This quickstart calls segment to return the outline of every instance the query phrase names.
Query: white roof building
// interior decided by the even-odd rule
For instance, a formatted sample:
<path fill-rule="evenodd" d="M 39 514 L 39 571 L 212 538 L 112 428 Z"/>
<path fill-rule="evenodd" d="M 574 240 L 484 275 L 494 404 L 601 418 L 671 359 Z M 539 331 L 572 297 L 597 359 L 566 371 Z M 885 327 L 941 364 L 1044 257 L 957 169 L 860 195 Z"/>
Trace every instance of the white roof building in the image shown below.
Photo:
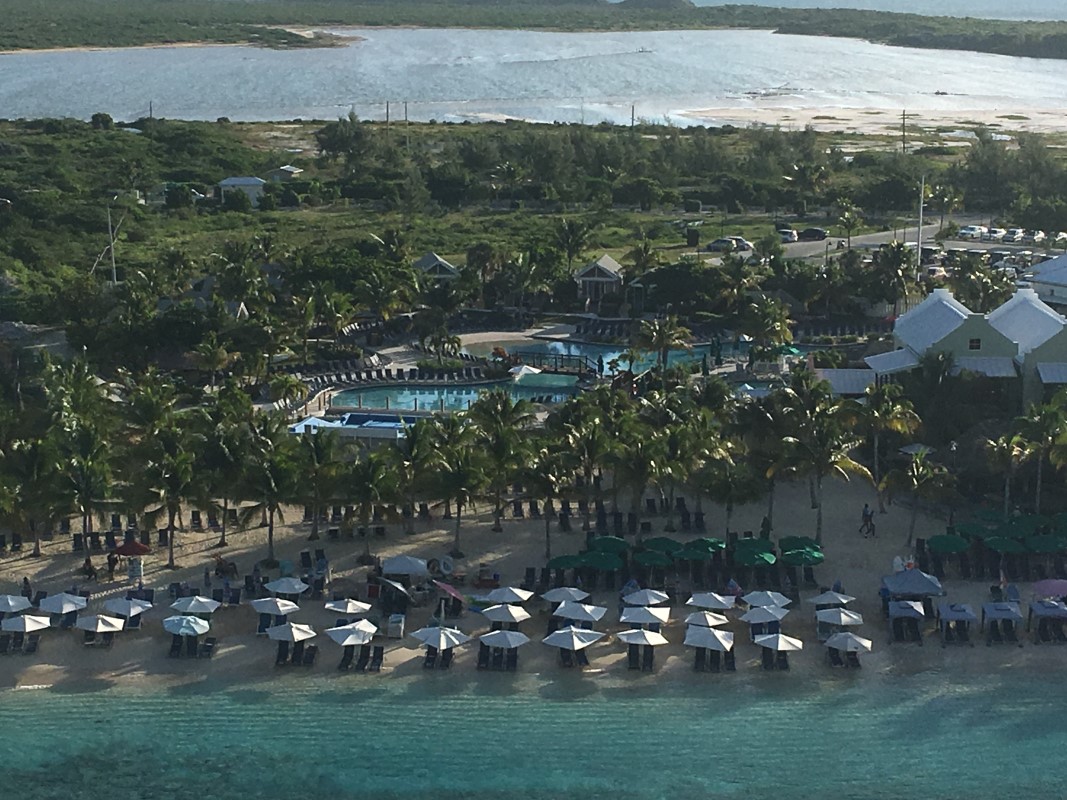
<path fill-rule="evenodd" d="M 435 253 L 428 252 L 414 262 L 413 266 L 432 278 L 439 280 L 450 280 L 459 277 L 459 270 L 453 265 L 446 260 Z"/>
<path fill-rule="evenodd" d="M 1050 339 L 1061 331 L 1067 323 L 1067 319 L 1040 300 L 1036 292 L 1031 288 L 1020 288 L 1009 300 L 987 315 L 987 319 L 993 327 L 1018 344 L 1020 358 Z"/>
<path fill-rule="evenodd" d="M 903 344 L 915 352 L 921 354 L 961 326 L 973 313 L 954 298 L 948 289 L 940 288 L 934 290 L 924 301 L 897 319 L 894 328 L 894 336 Z"/>

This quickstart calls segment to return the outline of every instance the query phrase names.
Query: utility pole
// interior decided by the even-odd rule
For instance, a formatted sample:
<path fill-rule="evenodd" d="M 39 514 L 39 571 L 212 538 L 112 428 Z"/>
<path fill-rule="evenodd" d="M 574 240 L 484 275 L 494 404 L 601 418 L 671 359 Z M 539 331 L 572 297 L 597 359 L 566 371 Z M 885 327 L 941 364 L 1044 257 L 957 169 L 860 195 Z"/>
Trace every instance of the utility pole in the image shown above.
<path fill-rule="evenodd" d="M 387 143 L 391 142 L 390 131 L 390 101 L 387 100 L 385 104 L 385 114 L 386 136 Z"/>
<path fill-rule="evenodd" d="M 923 219 L 925 200 L 925 174 L 921 179 L 920 189 L 919 206 L 917 236 L 916 243 L 917 244 L 916 255 L 916 281 L 918 278 L 918 274 L 922 264 L 922 243 Z"/>
<path fill-rule="evenodd" d="M 117 272 L 115 250 L 115 240 L 114 231 L 112 223 L 111 204 L 117 197 L 117 195 L 107 203 L 107 216 L 109 235 L 109 246 L 111 262 L 111 282 L 113 287 L 117 286 Z"/>
<path fill-rule="evenodd" d="M 150 100 L 149 109 L 149 119 L 153 119 L 153 102 L 154 101 Z"/>
<path fill-rule="evenodd" d="M 631 106 L 631 121 L 630 125 L 631 131 L 635 128 L 635 106 L 633 103 Z"/>
<path fill-rule="evenodd" d="M 410 136 L 409 127 L 408 106 L 408 102 L 404 101 L 403 105 L 404 111 L 405 133 L 405 145 L 408 152 L 410 155 Z"/>

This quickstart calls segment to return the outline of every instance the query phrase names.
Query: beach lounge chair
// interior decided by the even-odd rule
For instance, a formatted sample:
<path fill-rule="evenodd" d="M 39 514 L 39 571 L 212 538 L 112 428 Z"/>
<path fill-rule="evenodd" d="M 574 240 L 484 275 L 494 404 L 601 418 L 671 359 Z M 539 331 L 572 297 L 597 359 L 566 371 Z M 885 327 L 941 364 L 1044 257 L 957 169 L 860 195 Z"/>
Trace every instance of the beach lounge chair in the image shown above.
<path fill-rule="evenodd" d="M 205 641 L 199 646 L 198 658 L 209 659 L 213 656 L 217 643 L 217 637 L 206 637 Z"/>
<path fill-rule="evenodd" d="M 1051 627 L 1055 641 L 1060 644 L 1067 643 L 1067 633 L 1065 633 L 1062 620 L 1055 619 L 1051 621 Z"/>
<path fill-rule="evenodd" d="M 36 633 L 31 633 L 28 637 L 25 645 L 22 651 L 24 655 L 29 655 L 34 654 L 38 651 L 41 635 Z"/>
<path fill-rule="evenodd" d="M 955 624 L 957 639 L 961 644 L 970 644 L 968 623 L 964 621 L 957 621 Z"/>
<path fill-rule="evenodd" d="M 384 661 L 384 646 L 380 645 L 373 646 L 373 653 L 366 671 L 373 672 L 380 672 Z"/>
<path fill-rule="evenodd" d="M 488 669 L 490 665 L 491 652 L 491 648 L 484 643 L 481 642 L 477 659 L 477 670 L 483 670 Z"/>
<path fill-rule="evenodd" d="M 642 663 L 641 667 L 642 671 L 648 671 L 650 672 L 654 670 L 655 647 L 647 644 L 644 648 Z"/>
<path fill-rule="evenodd" d="M 427 646 L 423 664 L 423 669 L 435 669 L 438 653 L 437 649 L 431 646 Z"/>
<path fill-rule="evenodd" d="M 723 653 L 723 666 L 726 671 L 732 672 L 736 671 L 736 661 L 734 652 L 732 649 Z"/>
<path fill-rule="evenodd" d="M 140 630 L 142 626 L 142 615 L 137 614 L 128 618 L 124 626 L 126 630 Z"/>
<path fill-rule="evenodd" d="M 900 617 L 892 618 L 891 624 L 893 640 L 895 642 L 902 642 L 906 641 L 904 619 Z"/>
<path fill-rule="evenodd" d="M 708 650 L 706 671 L 708 671 L 717 673 L 721 671 L 722 665 L 722 653 L 716 650 Z"/>
<path fill-rule="evenodd" d="M 236 588 L 230 587 L 227 600 L 227 605 L 231 607 L 239 606 L 241 602 L 241 596 L 242 592 L 241 588 Z"/>
<path fill-rule="evenodd" d="M 505 661 L 506 671 L 517 671 L 518 659 L 518 648 L 513 648 L 506 652 Z M 578 651 L 579 655 L 582 651 Z"/>
<path fill-rule="evenodd" d="M 535 567 L 527 567 L 525 570 L 524 578 L 520 586 L 520 588 L 532 591 L 536 584 L 537 572 Z"/>
<path fill-rule="evenodd" d="M 846 653 L 846 658 L 847 666 L 851 668 L 860 668 L 861 664 L 857 653 L 851 651 Z"/>
<path fill-rule="evenodd" d="M 285 641 L 279 641 L 278 644 L 275 666 L 284 666 L 288 664 L 289 658 L 289 642 Z"/>
<path fill-rule="evenodd" d="M 943 645 L 946 644 L 955 643 L 956 639 L 956 636 L 953 622 L 948 621 L 944 623 L 942 630 Z"/>
<path fill-rule="evenodd" d="M 11 638 L 12 638 L 10 634 L 2 634 L 0 637 L 0 654 L 7 654 L 10 652 L 11 642 Z"/>
<path fill-rule="evenodd" d="M 314 665 L 317 655 L 319 649 L 317 645 L 308 645 L 304 651 L 301 665 L 305 667 L 311 667 Z"/>
<path fill-rule="evenodd" d="M 788 671 L 789 669 L 788 653 L 784 651 L 779 651 L 776 656 L 776 669 L 781 670 Z"/>
<path fill-rule="evenodd" d="M 301 641 L 293 643 L 290 660 L 292 665 L 301 665 L 304 653 L 305 647 L 304 641 Z"/>
<path fill-rule="evenodd" d="M 694 670 L 701 672 L 706 671 L 707 659 L 707 649 L 702 647 L 697 647 L 695 651 Z"/>
<path fill-rule="evenodd" d="M 844 667 L 845 663 L 842 658 L 841 651 L 835 648 L 828 648 L 827 650 L 831 667 Z"/>
<path fill-rule="evenodd" d="M 176 658 L 181 656 L 183 647 L 183 637 L 177 634 L 172 634 L 172 640 L 170 649 L 168 653 L 169 657 Z"/>
<path fill-rule="evenodd" d="M 1000 628 L 999 621 L 990 619 L 987 636 L 987 645 L 994 643 L 1001 644 L 1003 641 Z"/>
<path fill-rule="evenodd" d="M 196 658 L 199 653 L 199 646 L 198 637 L 194 636 L 185 636 L 186 644 L 186 655 L 191 658 Z"/>
<path fill-rule="evenodd" d="M 1005 641 L 1012 643 L 1019 643 L 1016 627 L 1014 621 L 1006 619 L 1001 623 Z"/>
<path fill-rule="evenodd" d="M 922 637 L 918 622 L 915 618 L 905 618 L 905 630 L 907 640 L 920 643 L 922 642 Z"/>
<path fill-rule="evenodd" d="M 573 652 L 564 648 L 559 648 L 561 665 L 566 668 L 573 668 L 575 664 Z M 630 648 L 637 648 L 637 645 L 631 645 Z M 630 667 L 634 669 L 638 667 Z"/>
<path fill-rule="evenodd" d="M 628 647 L 628 669 L 633 670 L 639 670 L 641 667 L 640 657 L 641 659 L 640 646 L 636 644 L 630 644 Z"/>
<path fill-rule="evenodd" d="M 590 665 L 586 651 L 583 649 L 575 651 L 574 655 L 577 666 L 581 668 L 589 667 Z"/>
<path fill-rule="evenodd" d="M 212 590 L 211 599 L 217 602 L 221 605 L 225 602 L 225 590 L 222 588 Z"/>
<path fill-rule="evenodd" d="M 492 653 L 491 662 L 491 669 L 495 671 L 502 671 L 504 668 L 504 650 L 501 648 L 494 648 Z"/>
<path fill-rule="evenodd" d="M 100 647 L 109 648 L 113 645 L 115 636 L 114 632 L 103 632 L 100 643 Z"/>
<path fill-rule="evenodd" d="M 765 670 L 772 670 L 776 668 L 774 651 L 769 648 L 763 647 L 765 648 L 761 648 L 762 652 L 761 667 Z"/>
<path fill-rule="evenodd" d="M 259 613 L 259 621 L 257 629 L 257 635 L 266 635 L 268 628 L 272 627 L 273 619 L 269 613 Z"/>
<path fill-rule="evenodd" d="M 302 550 L 299 554 L 300 565 L 301 569 L 309 570 L 313 568 L 313 564 L 310 550 Z"/>
<path fill-rule="evenodd" d="M 83 645 L 89 646 L 93 646 L 97 643 L 96 640 L 96 635 L 94 631 L 85 630 L 83 637 Z"/>
<path fill-rule="evenodd" d="M 84 543 L 83 534 L 79 533 L 72 534 L 72 552 L 78 553 L 84 550 Z"/>
<path fill-rule="evenodd" d="M 360 653 L 354 667 L 355 671 L 365 672 L 371 659 L 371 645 L 365 644 L 360 647 Z M 351 645 L 353 654 L 355 646 Z M 348 665 L 341 668 L 347 669 Z M 351 658 L 349 658 L 349 664 L 351 664 Z M 342 659 L 342 666 L 344 663 L 344 659 Z"/>
<path fill-rule="evenodd" d="M 25 642 L 25 632 L 15 632 L 12 637 L 11 644 L 11 652 L 21 652 Z"/>
<path fill-rule="evenodd" d="M 448 648 L 440 653 L 440 657 L 438 661 L 438 668 L 445 670 L 450 669 L 454 656 L 454 648 Z"/>
<path fill-rule="evenodd" d="M 355 645 L 345 645 L 343 651 L 343 655 L 338 667 L 339 670 L 350 670 L 355 654 Z"/>

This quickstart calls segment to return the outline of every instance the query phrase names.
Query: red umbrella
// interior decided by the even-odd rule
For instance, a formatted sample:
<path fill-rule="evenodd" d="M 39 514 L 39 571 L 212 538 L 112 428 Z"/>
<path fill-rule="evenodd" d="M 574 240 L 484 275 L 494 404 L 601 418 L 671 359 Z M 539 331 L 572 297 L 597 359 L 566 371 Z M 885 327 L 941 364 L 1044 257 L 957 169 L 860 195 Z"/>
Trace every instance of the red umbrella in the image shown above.
<path fill-rule="evenodd" d="M 126 542 L 115 549 L 115 553 L 122 556 L 142 556 L 150 553 L 151 549 L 147 546 L 135 540 Z"/>
<path fill-rule="evenodd" d="M 466 602 L 466 599 L 456 588 L 449 584 L 436 580 L 432 581 L 437 587 L 448 595 L 462 602 Z"/>

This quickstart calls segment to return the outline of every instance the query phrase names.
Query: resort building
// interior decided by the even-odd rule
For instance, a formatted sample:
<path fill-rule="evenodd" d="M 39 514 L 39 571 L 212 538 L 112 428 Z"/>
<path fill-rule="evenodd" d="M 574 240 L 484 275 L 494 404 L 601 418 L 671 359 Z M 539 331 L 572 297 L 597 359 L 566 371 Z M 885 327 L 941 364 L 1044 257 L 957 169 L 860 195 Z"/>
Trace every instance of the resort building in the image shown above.
<path fill-rule="evenodd" d="M 459 270 L 448 261 L 433 252 L 428 252 L 414 262 L 413 266 L 422 272 L 433 281 L 454 280 L 460 276 Z"/>
<path fill-rule="evenodd" d="M 290 165 L 285 165 L 269 171 L 267 174 L 267 180 L 271 182 L 286 182 L 292 180 L 305 171 L 303 169 Z"/>
<path fill-rule="evenodd" d="M 263 194 L 266 183 L 263 179 L 251 176 L 243 176 L 239 177 L 230 177 L 218 182 L 219 201 L 225 201 L 226 195 L 233 192 L 242 192 L 247 196 L 253 207 L 257 207 Z"/>
<path fill-rule="evenodd" d="M 614 259 L 610 256 L 605 254 L 581 269 L 575 275 L 575 280 L 579 286 L 579 297 L 586 300 L 591 306 L 599 302 L 605 295 L 614 293 L 619 291 L 623 284 L 623 267 Z"/>
<path fill-rule="evenodd" d="M 936 289 L 921 304 L 899 317 L 892 332 L 899 349 L 867 357 L 865 361 L 878 379 L 917 368 L 921 359 L 929 353 L 946 353 L 952 358 L 953 374 L 968 373 L 993 379 L 1021 379 L 1023 407 L 1041 400 L 1046 390 L 1067 382 L 1067 319 L 1042 301 L 1033 288 L 1020 288 L 1010 299 L 989 314 L 974 313 L 953 297 L 948 289 Z"/>

